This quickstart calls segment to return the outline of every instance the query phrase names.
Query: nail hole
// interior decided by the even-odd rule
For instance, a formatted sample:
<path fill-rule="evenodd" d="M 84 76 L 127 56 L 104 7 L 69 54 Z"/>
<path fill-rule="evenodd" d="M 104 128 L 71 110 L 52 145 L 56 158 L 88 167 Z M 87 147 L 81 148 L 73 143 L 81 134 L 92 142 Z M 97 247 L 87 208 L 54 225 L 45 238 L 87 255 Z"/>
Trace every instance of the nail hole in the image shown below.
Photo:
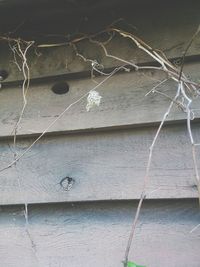
<path fill-rule="evenodd" d="M 72 187 L 75 182 L 76 181 L 72 178 L 70 177 L 66 177 L 62 179 L 61 179 L 60 183 L 59 183 L 62 189 L 66 190 L 64 191 L 69 191 Z"/>
<path fill-rule="evenodd" d="M 8 72 L 5 70 L 0 70 L 0 81 L 1 81 L 5 80 L 8 76 Z"/>
<path fill-rule="evenodd" d="M 55 94 L 59 94 L 59 95 L 67 93 L 69 91 L 69 87 L 68 83 L 63 81 L 64 82 L 59 82 L 53 85 L 52 89 L 51 89 Z"/>

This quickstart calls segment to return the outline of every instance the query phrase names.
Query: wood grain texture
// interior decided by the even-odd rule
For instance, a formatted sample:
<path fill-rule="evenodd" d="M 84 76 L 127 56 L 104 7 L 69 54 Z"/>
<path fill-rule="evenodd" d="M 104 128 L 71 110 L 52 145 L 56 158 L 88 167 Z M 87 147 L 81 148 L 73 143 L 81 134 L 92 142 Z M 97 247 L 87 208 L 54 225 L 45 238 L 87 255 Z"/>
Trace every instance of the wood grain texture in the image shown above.
<path fill-rule="evenodd" d="M 155 134 L 156 128 L 144 128 L 139 129 L 104 132 L 61 136 L 47 137 L 37 143 L 15 166 L 0 173 L 0 204 L 34 203 L 105 200 L 120 199 L 138 199 L 140 198 L 148 157 L 148 150 Z M 192 159 L 192 153 L 187 132 L 186 125 L 182 126 L 167 126 L 161 134 L 156 145 L 153 156 L 150 174 L 151 180 L 147 192 L 147 198 L 197 198 L 197 192 Z M 5 167 L 8 163 L 12 162 L 14 150 L 11 141 L 2 141 L 0 146 L 1 158 L 1 167 Z M 19 155 L 34 141 L 25 139 L 17 142 L 17 148 L 16 153 Z M 193 125 L 193 130 L 195 141 L 199 143 L 199 124 Z M 66 180 L 61 180 L 66 177 L 73 178 L 69 182 Z M 197 159 L 200 155 L 200 148 L 197 151 Z M 200 163 L 198 160 L 198 167 Z"/>
<path fill-rule="evenodd" d="M 155 49 L 159 49 L 166 53 L 167 57 L 172 58 L 181 57 L 189 41 L 197 29 L 199 22 L 199 12 L 200 6 L 197 2 L 192 5 L 185 1 L 182 5 L 177 4 L 160 6 L 158 3 L 154 5 L 148 4 L 145 10 L 143 6 L 138 9 L 137 5 L 132 6 L 126 10 L 125 14 L 120 14 L 118 9 L 118 13 L 124 17 L 129 23 L 125 29 L 129 29 Z M 27 56 L 32 78 L 62 74 L 87 71 L 91 69 L 91 62 L 85 62 L 76 55 L 71 46 L 60 47 L 38 49 L 36 54 L 34 49 Z M 28 39 L 34 38 L 35 32 L 42 31 L 39 36 L 47 36 L 43 32 L 49 32 L 49 36 L 54 35 L 53 30 L 61 34 L 63 30 L 64 39 L 66 42 L 67 32 L 70 36 L 69 22 L 67 20 L 68 14 L 64 17 L 63 11 L 68 8 L 60 9 L 60 14 L 63 18 L 62 23 L 59 16 L 59 12 L 56 7 L 55 15 L 53 15 L 51 8 L 49 16 L 54 21 L 54 25 L 48 20 L 48 16 L 45 12 L 46 10 L 43 6 L 43 12 L 37 12 L 40 16 L 40 23 L 33 31 L 32 35 Z M 127 39 L 116 37 L 108 46 L 108 50 L 115 55 L 127 60 L 131 60 L 137 63 L 152 62 L 151 58 L 139 50 Z M 93 45 L 87 41 L 82 41 L 78 47 L 80 52 L 87 58 L 95 60 L 106 68 L 115 66 L 122 64 L 116 60 L 106 58 L 102 50 L 95 45 Z M 21 73 L 14 62 L 12 53 L 7 44 L 2 44 L 0 51 L 1 62 L 0 63 L 0 69 L 8 70 L 9 76 L 6 81 L 19 80 L 23 78 Z M 112 14 L 108 14 L 108 11 L 102 11 L 109 17 L 102 21 L 99 17 L 99 21 L 89 18 L 86 22 L 84 17 L 78 24 L 83 24 L 87 28 L 86 32 L 94 32 L 105 27 L 112 22 Z M 199 55 L 200 37 L 198 36 L 194 41 L 187 54 L 188 55 Z M 76 25 L 79 20 L 77 14 L 74 20 L 70 21 L 73 29 L 75 24 L 76 28 L 72 33 L 76 32 L 80 26 Z M 25 22 L 22 28 L 27 32 L 34 26 L 28 24 L 29 27 L 27 31 Z M 51 32 L 48 28 L 47 20 L 53 28 Z M 55 43 L 57 40 L 50 40 L 49 43 Z M 21 20 L 13 26 L 14 29 L 21 21 Z M 35 14 L 30 14 L 33 21 Z M 46 14 L 46 21 L 42 18 Z M 47 29 L 43 29 L 45 24 Z M 85 30 L 81 28 L 81 33 Z M 76 9 L 72 10 L 75 14 Z M 98 19 L 99 14 L 95 15 Z M 159 11 L 159 17 L 158 14 L 157 8 Z M 8 20 L 6 15 L 5 20 Z"/>
<path fill-rule="evenodd" d="M 88 112 L 86 110 L 86 98 L 69 109 L 57 123 L 46 132 L 50 133 L 65 133 L 73 131 L 82 131 L 115 127 L 131 127 L 160 122 L 169 105 L 171 100 L 163 95 L 153 94 L 145 96 L 145 94 L 166 77 L 162 72 L 155 72 L 147 71 L 145 72 L 117 74 L 109 80 L 100 86 L 97 90 L 103 98 L 99 107 L 95 107 Z M 53 121 L 72 103 L 77 100 L 84 94 L 97 85 L 90 79 L 82 79 L 68 82 L 69 86 L 69 92 L 65 94 L 59 95 L 54 94 L 51 89 L 54 83 L 35 85 L 29 89 L 27 100 L 28 102 L 20 124 L 17 131 L 18 135 L 36 135 L 42 133 L 49 125 Z M 4 137 L 13 135 L 13 130 L 19 117 L 23 105 L 22 100 L 22 88 L 3 88 L 0 92 L 0 112 L 1 116 L 0 121 L 0 137 Z M 168 81 L 156 89 L 172 98 L 175 96 L 177 88 L 176 82 Z M 168 122 L 174 122 L 186 119 L 186 115 L 179 107 L 174 107 L 170 115 L 167 119 Z M 196 70 L 200 67 L 200 63 L 186 65 L 184 70 L 194 81 L 198 81 L 200 76 Z M 199 109 L 200 103 L 199 97 L 193 101 L 192 107 L 194 110 L 195 118 L 200 118 L 200 113 Z M 99 82 L 105 79 L 99 77 L 95 80 Z"/>
<path fill-rule="evenodd" d="M 32 249 L 30 240 L 25 230 L 25 223 L 23 215 L 23 209 L 15 207 L 4 207 L 1 210 L 0 225 L 0 254 L 2 267 L 20 267 L 23 261 L 23 266 L 28 267 L 63 267 L 68 266 L 75 267 L 79 266 L 90 267 L 122 267 L 122 262 L 125 248 L 132 221 L 136 208 L 136 202 L 113 202 L 109 203 L 94 203 L 59 205 L 37 206 L 29 207 L 29 232 L 36 248 Z M 199 267 L 200 257 L 199 251 L 200 239 L 200 231 L 198 228 L 195 233 L 190 233 L 191 229 L 195 227 L 199 223 L 200 217 L 197 201 L 162 201 L 145 202 L 139 222 L 133 246 L 130 252 L 130 259 L 140 264 L 153 267 L 167 266 L 175 267 L 179 266 L 186 267 Z"/>

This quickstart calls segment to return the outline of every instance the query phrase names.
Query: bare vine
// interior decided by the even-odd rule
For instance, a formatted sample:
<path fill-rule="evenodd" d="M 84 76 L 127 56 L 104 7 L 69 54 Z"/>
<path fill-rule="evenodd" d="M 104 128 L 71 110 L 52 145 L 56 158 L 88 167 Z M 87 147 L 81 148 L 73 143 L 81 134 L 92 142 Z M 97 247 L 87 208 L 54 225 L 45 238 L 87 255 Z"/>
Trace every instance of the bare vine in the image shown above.
<path fill-rule="evenodd" d="M 26 42 L 19 39 L 13 40 L 8 39 L 8 44 L 13 54 L 14 61 L 13 61 L 16 65 L 19 71 L 22 72 L 23 78 L 22 89 L 22 93 L 23 105 L 19 115 L 19 117 L 14 127 L 13 132 L 14 135 L 13 140 L 13 146 L 14 150 L 12 150 L 14 156 L 14 160 L 17 158 L 16 147 L 17 136 L 18 128 L 20 124 L 24 114 L 27 104 L 27 95 L 30 84 L 30 71 L 29 66 L 27 60 L 27 54 L 29 50 L 33 45 L 34 43 L 33 41 L 29 42 Z M 28 208 L 28 204 L 24 198 L 25 197 L 22 197 L 22 202 L 24 202 L 24 208 L 25 226 L 25 230 L 28 237 L 30 241 L 33 252 L 36 259 L 37 261 L 36 251 L 36 247 L 29 229 Z M 14 165 L 17 175 L 17 179 L 19 190 L 20 191 L 22 196 L 23 196 L 21 186 L 20 173 L 15 163 Z"/>
<path fill-rule="evenodd" d="M 30 84 L 30 71 L 29 66 L 27 60 L 27 55 L 28 51 L 30 48 L 34 43 L 33 41 L 27 43 L 22 42 L 19 40 L 17 40 L 13 47 L 9 42 L 9 45 L 13 53 L 14 58 L 14 62 L 17 66 L 20 71 L 22 71 L 23 77 L 24 77 L 22 87 L 23 106 L 20 113 L 19 117 L 13 130 L 14 134 L 14 138 L 13 143 L 15 149 L 16 146 L 16 141 L 18 129 L 19 126 L 23 117 L 24 112 L 27 105 L 27 95 Z M 17 59 L 16 54 L 20 59 L 22 63 L 20 64 Z"/>

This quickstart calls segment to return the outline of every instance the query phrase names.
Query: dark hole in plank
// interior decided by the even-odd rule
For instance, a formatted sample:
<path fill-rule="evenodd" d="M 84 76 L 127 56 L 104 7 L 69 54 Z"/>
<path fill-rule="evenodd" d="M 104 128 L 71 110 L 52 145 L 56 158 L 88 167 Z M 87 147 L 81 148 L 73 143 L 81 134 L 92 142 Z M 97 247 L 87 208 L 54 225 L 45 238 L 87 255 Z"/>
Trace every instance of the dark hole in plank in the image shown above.
<path fill-rule="evenodd" d="M 0 81 L 1 81 L 5 80 L 8 76 L 9 75 L 7 71 L 5 70 L 0 70 Z"/>
<path fill-rule="evenodd" d="M 51 90 L 56 94 L 62 95 L 60 94 L 66 94 L 69 90 L 69 86 L 67 82 L 61 81 L 63 82 L 58 82 L 55 84 L 53 86 Z"/>

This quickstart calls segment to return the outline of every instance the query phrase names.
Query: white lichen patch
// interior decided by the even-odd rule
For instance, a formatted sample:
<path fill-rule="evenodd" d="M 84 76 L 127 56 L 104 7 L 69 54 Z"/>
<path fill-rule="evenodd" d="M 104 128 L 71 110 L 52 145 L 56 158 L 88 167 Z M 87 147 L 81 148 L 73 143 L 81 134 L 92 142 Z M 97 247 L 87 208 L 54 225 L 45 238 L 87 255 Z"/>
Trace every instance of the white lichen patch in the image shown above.
<path fill-rule="evenodd" d="M 88 95 L 87 100 L 86 110 L 88 111 L 94 106 L 99 106 L 101 101 L 101 97 L 102 98 L 97 91 L 93 90 L 91 90 Z"/>

